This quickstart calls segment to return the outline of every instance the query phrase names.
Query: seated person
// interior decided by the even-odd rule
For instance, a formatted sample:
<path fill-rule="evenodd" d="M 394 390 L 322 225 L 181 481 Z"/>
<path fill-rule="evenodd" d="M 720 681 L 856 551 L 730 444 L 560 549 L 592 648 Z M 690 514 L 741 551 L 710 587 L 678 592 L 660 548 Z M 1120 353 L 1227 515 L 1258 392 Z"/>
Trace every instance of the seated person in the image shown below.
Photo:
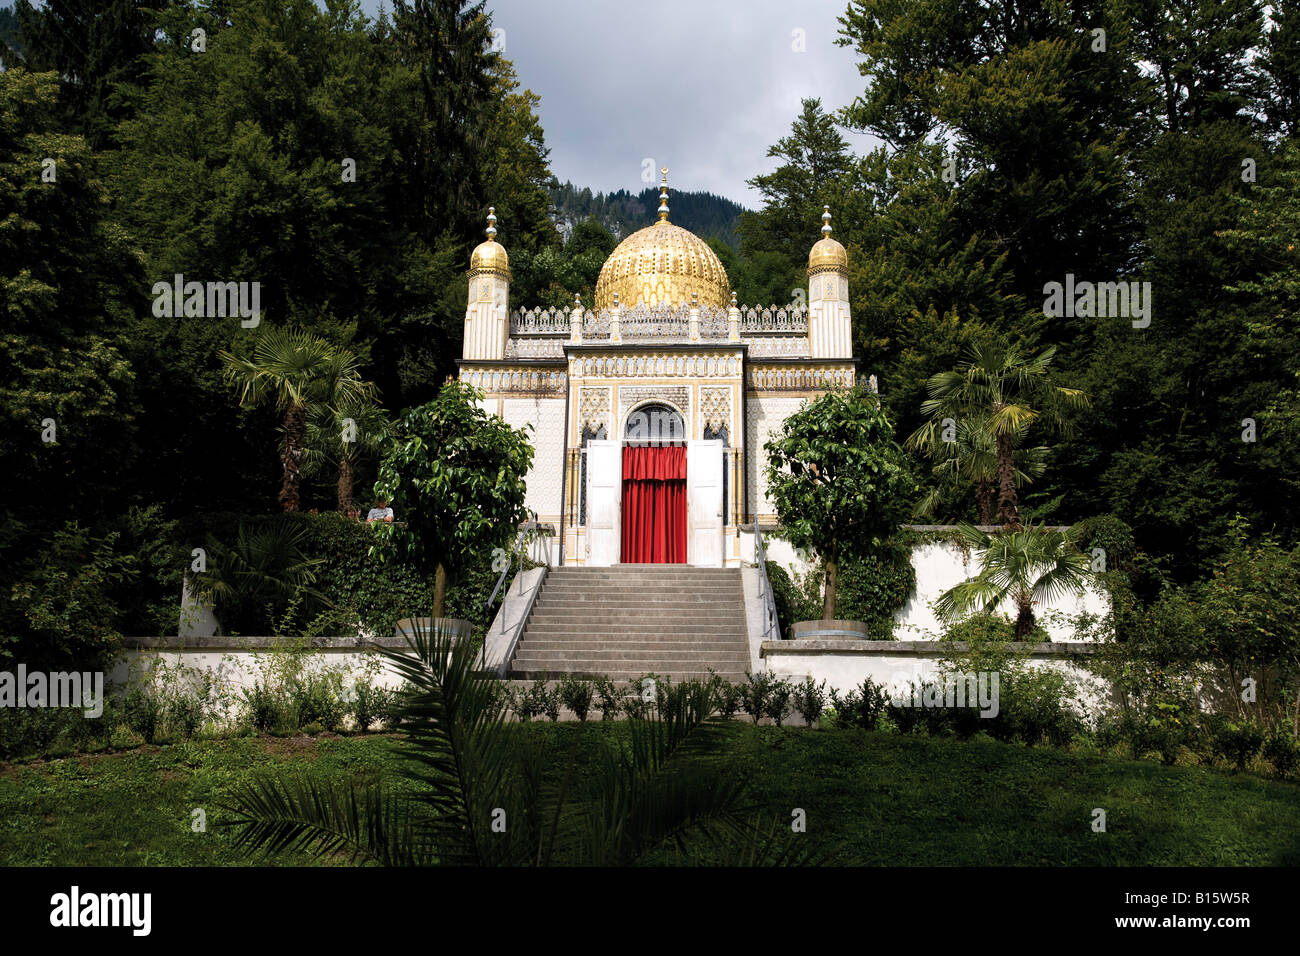
<path fill-rule="evenodd" d="M 366 519 L 366 523 L 374 523 L 380 521 L 391 524 L 394 520 L 394 514 L 392 509 L 388 505 L 387 499 L 382 498 L 377 500 L 375 507 L 370 510 Z"/>

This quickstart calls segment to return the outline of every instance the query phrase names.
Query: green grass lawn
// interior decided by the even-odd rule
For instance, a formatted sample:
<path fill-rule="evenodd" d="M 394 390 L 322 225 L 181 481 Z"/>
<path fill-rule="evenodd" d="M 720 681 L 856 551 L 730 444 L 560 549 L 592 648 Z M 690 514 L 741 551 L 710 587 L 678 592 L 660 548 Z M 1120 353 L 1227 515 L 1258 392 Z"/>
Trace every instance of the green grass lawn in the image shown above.
<path fill-rule="evenodd" d="M 807 835 L 827 861 L 876 865 L 1300 865 L 1300 787 L 1247 774 L 997 743 L 861 732 L 758 727 L 738 722 L 731 727 L 728 759 L 751 784 L 753 797 L 773 818 L 788 821 L 795 807 L 806 811 Z M 368 779 L 395 772 L 400 758 L 394 736 L 350 738 L 245 738 L 200 741 L 0 767 L 0 863 L 9 865 L 226 865 L 250 861 L 232 850 L 230 837 L 215 825 L 222 815 L 215 804 L 233 783 L 276 767 Z M 621 733 L 619 725 L 536 724 L 519 727 L 520 746 L 550 746 L 575 734 Z M 207 809 L 208 832 L 191 832 L 192 810 Z M 1092 832 L 1093 808 L 1106 810 L 1107 833 Z M 301 858 L 279 857 L 277 863 L 304 863 Z"/>

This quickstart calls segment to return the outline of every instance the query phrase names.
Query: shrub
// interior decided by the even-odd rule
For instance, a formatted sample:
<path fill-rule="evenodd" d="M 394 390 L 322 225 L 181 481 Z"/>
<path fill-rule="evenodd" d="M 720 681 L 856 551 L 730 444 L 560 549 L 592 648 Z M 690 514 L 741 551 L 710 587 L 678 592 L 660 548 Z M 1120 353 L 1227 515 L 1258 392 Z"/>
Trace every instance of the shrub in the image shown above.
<path fill-rule="evenodd" d="M 342 698 L 342 674 L 336 671 L 308 671 L 290 685 L 290 712 L 296 721 L 295 726 L 300 728 L 313 723 L 319 723 L 323 729 L 332 733 L 338 731 L 341 726 L 347 707 Z"/>
<path fill-rule="evenodd" d="M 867 677 L 858 689 L 850 690 L 842 699 L 833 688 L 830 692 L 830 698 L 835 714 L 835 725 L 840 728 L 857 727 L 869 730 L 875 730 L 889 700 L 889 695 L 882 686 L 875 683 L 871 677 Z"/>
<path fill-rule="evenodd" d="M 284 699 L 266 684 L 257 680 L 252 688 L 244 689 L 243 694 L 247 722 L 259 733 L 272 734 L 286 722 L 287 710 Z"/>
<path fill-rule="evenodd" d="M 815 726 L 825 707 L 826 699 L 826 684 L 825 679 L 819 683 L 814 682 L 812 676 L 806 676 L 804 681 L 794 686 L 792 698 L 795 711 L 800 714 L 809 726 Z"/>
<path fill-rule="evenodd" d="M 580 722 L 585 722 L 592 706 L 595 689 L 592 683 L 584 679 L 577 678 L 572 675 L 565 675 L 561 680 L 559 686 L 559 697 L 563 704 L 577 717 Z"/>
<path fill-rule="evenodd" d="M 624 690 L 612 682 L 609 678 L 603 676 L 596 679 L 594 683 L 594 688 L 602 714 L 602 721 L 615 719 L 622 710 L 624 699 Z"/>
<path fill-rule="evenodd" d="M 785 677 L 772 679 L 766 702 L 763 708 L 764 714 L 773 720 L 776 726 L 781 726 L 783 718 L 789 713 L 789 705 L 794 689 L 792 682 Z"/>
<path fill-rule="evenodd" d="M 394 694 L 386 688 L 372 684 L 369 679 L 355 681 L 350 709 L 356 731 L 366 733 L 374 723 L 386 721 Z"/>
<path fill-rule="evenodd" d="M 1022 741 L 1030 745 L 1045 743 L 1061 746 L 1068 744 L 1084 727 L 1074 705 L 1076 701 L 1073 685 L 1064 675 L 1056 671 L 1025 668 L 1011 668 L 1000 672 L 999 691 L 999 712 L 995 718 L 976 718 L 977 730 L 984 730 L 997 739 Z"/>
<path fill-rule="evenodd" d="M 147 742 L 143 736 L 134 730 L 126 723 L 120 723 L 110 732 L 109 745 L 115 749 L 127 749 L 137 747 Z"/>
<path fill-rule="evenodd" d="M 732 719 L 742 704 L 741 686 L 721 678 L 715 678 L 714 687 L 714 695 L 715 705 L 720 715 L 726 719 Z"/>
<path fill-rule="evenodd" d="M 163 722 L 169 732 L 185 738 L 192 737 L 202 725 L 204 717 L 204 704 L 196 695 L 180 691 L 168 696 L 162 710 Z"/>
<path fill-rule="evenodd" d="M 1263 746 L 1262 754 L 1272 765 L 1278 775 L 1285 778 L 1293 774 L 1300 763 L 1300 739 L 1284 727 L 1278 726 L 1268 737 Z"/>
<path fill-rule="evenodd" d="M 527 722 L 549 711 L 551 694 L 547 689 L 545 680 L 537 679 L 528 689 L 520 692 L 517 698 L 515 708 L 516 714 L 522 721 Z"/>
<path fill-rule="evenodd" d="M 0 708 L 0 758 L 7 760 L 45 752 L 58 736 L 65 723 L 65 714 L 52 708 L 7 708 Z"/>
<path fill-rule="evenodd" d="M 739 691 L 741 707 L 752 719 L 755 724 L 766 714 L 769 698 L 772 692 L 774 676 L 765 671 L 755 674 L 746 672 L 747 682 L 739 686 Z"/>
<path fill-rule="evenodd" d="M 136 688 L 128 693 L 125 700 L 125 713 L 127 726 L 142 738 L 144 743 L 154 743 L 161 714 L 161 707 L 157 697 L 151 692 Z"/>
<path fill-rule="evenodd" d="M 1214 729 L 1213 746 L 1214 752 L 1232 763 L 1236 770 L 1243 770 L 1247 765 L 1260 751 L 1265 739 L 1263 730 L 1254 723 L 1225 720 L 1217 723 Z"/>

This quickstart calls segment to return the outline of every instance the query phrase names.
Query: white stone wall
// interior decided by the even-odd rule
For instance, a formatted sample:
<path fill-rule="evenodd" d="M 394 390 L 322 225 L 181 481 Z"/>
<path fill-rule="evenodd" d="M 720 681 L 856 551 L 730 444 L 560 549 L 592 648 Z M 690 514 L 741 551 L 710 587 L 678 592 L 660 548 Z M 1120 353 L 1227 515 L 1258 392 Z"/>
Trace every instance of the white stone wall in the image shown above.
<path fill-rule="evenodd" d="M 937 640 L 942 633 L 943 627 L 933 609 L 933 604 L 942 593 L 976 573 L 975 555 L 969 555 L 957 544 L 950 542 L 929 542 L 913 550 L 912 558 L 917 580 L 916 590 L 905 606 L 894 616 L 898 624 L 894 635 L 900 640 Z M 1083 612 L 1102 616 L 1109 610 L 1105 593 L 1090 588 L 1081 594 L 1066 594 L 1044 605 L 1037 605 L 1033 608 L 1036 620 L 1047 630 L 1054 642 L 1076 640 L 1070 620 Z M 1014 618 L 1017 611 L 1013 602 L 1005 601 L 996 610 Z"/>
<path fill-rule="evenodd" d="M 933 604 L 943 592 L 975 574 L 977 570 L 972 555 L 967 555 L 959 545 L 945 540 L 920 544 L 911 555 L 916 574 L 916 589 L 905 605 L 895 613 L 897 640 L 939 640 L 944 629 L 933 609 Z M 1102 616 L 1109 611 L 1108 598 L 1097 588 L 1089 588 L 1081 594 L 1068 594 L 1034 608 L 1035 617 L 1055 642 L 1077 640 L 1072 623 L 1082 612 Z M 793 580 L 801 580 L 812 566 L 810 562 L 801 560 L 789 543 L 773 534 L 764 533 L 764 545 L 767 557 L 785 568 Z M 754 561 L 753 532 L 746 531 L 741 534 L 741 561 Z M 1017 612 L 1014 603 L 1007 600 L 996 610 L 1013 618 Z M 792 623 L 782 621 L 783 628 Z"/>
<path fill-rule="evenodd" d="M 746 412 L 746 437 L 748 456 L 747 492 L 749 513 L 756 516 L 768 516 L 774 514 L 773 507 L 767 497 L 766 467 L 767 463 L 764 445 L 775 432 L 779 432 L 786 418 L 798 411 L 807 400 L 799 397 L 761 396 L 750 394 L 747 399 Z"/>
<path fill-rule="evenodd" d="M 811 652 L 798 647 L 803 641 L 766 642 L 762 649 L 765 669 L 774 674 L 799 680 L 810 677 L 817 681 L 825 680 L 828 688 L 833 688 L 842 694 L 859 687 L 866 678 L 888 689 L 892 698 L 903 699 L 909 683 L 919 684 L 937 677 L 944 666 L 942 651 L 918 652 L 915 648 L 895 642 L 861 642 L 881 645 L 870 652 L 846 649 Z M 1051 656 L 1040 655 L 1029 658 L 1026 665 L 1033 670 L 1058 670 L 1074 684 L 1080 702 L 1087 714 L 1095 714 L 1105 707 L 1110 691 L 1105 681 L 1081 666 L 1078 659 L 1068 655 Z M 875 653 L 886 648 L 889 653 Z"/>
<path fill-rule="evenodd" d="M 545 520 L 558 520 L 562 502 L 563 459 L 565 427 L 564 416 L 565 401 L 561 398 L 507 398 L 502 400 L 502 418 L 515 429 L 531 425 L 530 441 L 535 450 L 532 466 L 526 478 L 527 487 L 525 505 Z"/>

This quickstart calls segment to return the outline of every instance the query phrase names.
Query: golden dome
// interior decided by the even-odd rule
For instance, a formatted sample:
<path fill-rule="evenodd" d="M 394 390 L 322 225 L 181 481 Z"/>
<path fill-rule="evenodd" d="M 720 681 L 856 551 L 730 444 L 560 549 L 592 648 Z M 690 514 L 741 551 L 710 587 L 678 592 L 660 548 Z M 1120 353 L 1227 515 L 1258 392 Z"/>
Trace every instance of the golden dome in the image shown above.
<path fill-rule="evenodd" d="M 659 221 L 630 235 L 619 244 L 606 261 L 599 275 L 595 292 L 595 308 L 599 310 L 612 307 L 617 293 L 621 308 L 630 309 L 642 302 L 649 306 L 692 304 L 693 296 L 698 295 L 700 307 L 721 308 L 730 303 L 730 290 L 728 278 L 718 257 L 705 242 L 691 232 L 668 222 L 667 189 L 667 171 L 665 167 L 660 199 Z"/>
<path fill-rule="evenodd" d="M 831 271 L 847 273 L 848 265 L 847 253 L 844 246 L 830 236 L 831 229 L 829 207 L 824 205 L 822 233 L 824 237 L 814 244 L 810 252 L 807 274 L 811 276 L 818 273 Z"/>
<path fill-rule="evenodd" d="M 496 274 L 504 276 L 507 280 L 511 278 L 507 253 L 504 247 L 495 241 L 497 231 L 495 227 L 496 220 L 494 207 L 490 207 L 486 232 L 488 239 L 476 247 L 472 253 L 469 274 L 473 275 L 484 274 Z"/>

